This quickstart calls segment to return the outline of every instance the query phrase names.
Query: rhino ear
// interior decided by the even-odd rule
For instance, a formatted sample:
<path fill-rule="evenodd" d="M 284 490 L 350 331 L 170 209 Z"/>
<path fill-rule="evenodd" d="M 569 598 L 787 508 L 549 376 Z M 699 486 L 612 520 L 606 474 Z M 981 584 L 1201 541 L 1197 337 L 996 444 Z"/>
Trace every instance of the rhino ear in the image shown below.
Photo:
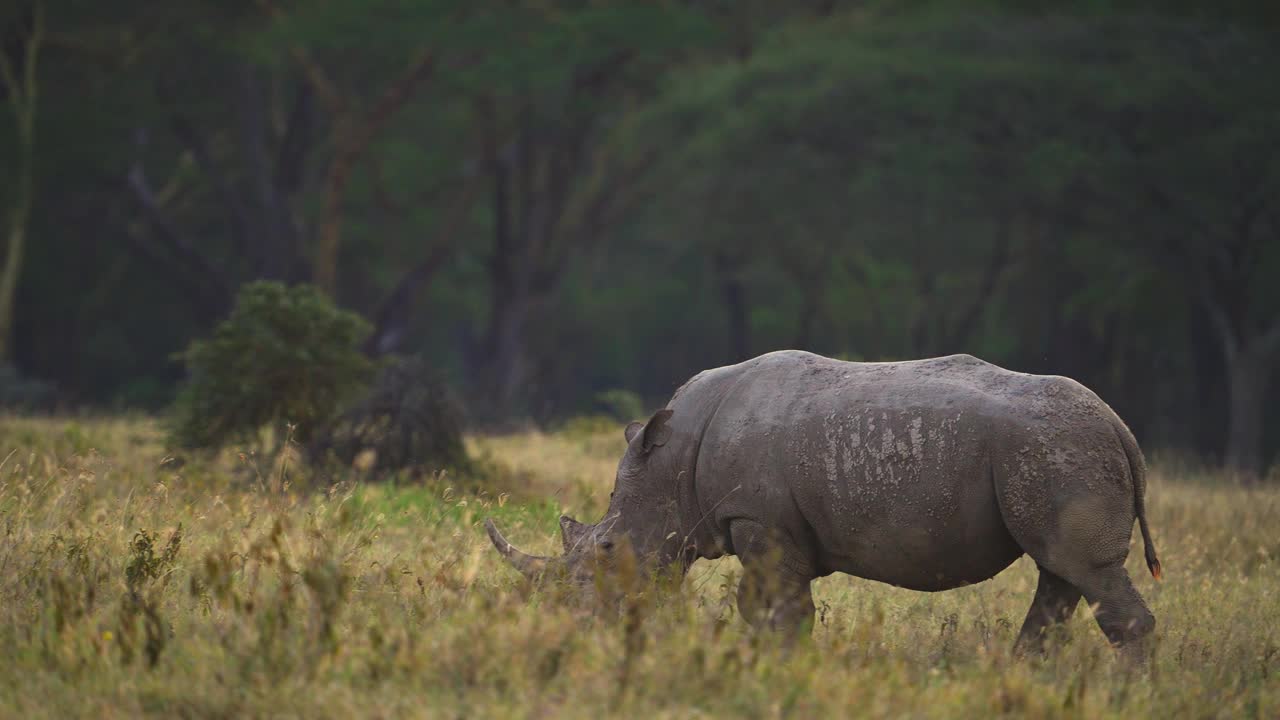
<path fill-rule="evenodd" d="M 656 412 L 644 426 L 643 449 L 646 453 L 655 447 L 663 446 L 670 439 L 671 431 L 668 422 L 674 412 L 669 409 L 663 409 Z"/>
<path fill-rule="evenodd" d="M 631 422 L 626 427 L 624 431 L 624 436 L 627 443 L 629 444 L 636 435 L 644 428 L 644 424 L 639 422 Z"/>
<path fill-rule="evenodd" d="M 581 523 L 566 515 L 562 515 L 559 520 L 559 524 L 562 532 L 562 541 L 565 553 L 569 553 L 590 530 L 590 526 Z"/>
<path fill-rule="evenodd" d="M 663 409 L 656 412 L 647 423 L 632 422 L 625 428 L 624 435 L 629 445 L 638 434 L 643 432 L 642 449 L 644 453 L 664 444 L 670 439 L 671 431 L 667 424 L 674 411 L 669 409 Z"/>

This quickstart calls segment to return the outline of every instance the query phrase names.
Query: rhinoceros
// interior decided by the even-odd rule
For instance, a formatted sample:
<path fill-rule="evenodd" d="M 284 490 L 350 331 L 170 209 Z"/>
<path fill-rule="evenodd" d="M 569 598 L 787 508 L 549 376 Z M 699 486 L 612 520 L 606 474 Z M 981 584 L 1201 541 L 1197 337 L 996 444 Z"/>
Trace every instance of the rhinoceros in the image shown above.
<path fill-rule="evenodd" d="M 847 362 L 799 351 L 779 351 L 697 374 L 645 423 L 630 424 L 606 515 L 594 526 L 561 516 L 564 557 L 535 557 L 515 549 L 488 519 L 485 525 L 496 548 L 514 567 L 533 579 L 554 570 L 584 586 L 625 547 L 649 567 L 687 569 L 695 559 L 737 555 L 745 567 L 738 593 L 739 613 L 754 625 L 793 633 L 811 625 L 814 612 L 810 581 L 837 572 L 921 591 L 940 591 L 985 581 L 1028 553 L 1039 568 L 1038 587 L 1014 648 L 1018 653 L 1042 649 L 1045 630 L 1071 617 L 1082 595 L 1094 607 L 1097 622 L 1113 645 L 1137 648 L 1156 622 L 1125 569 L 1134 519 L 1139 522 L 1148 568 L 1158 580 L 1161 572 L 1144 509 L 1145 463 L 1128 426 L 1095 394 L 1070 378 L 1016 373 L 965 354 L 903 362 Z"/>

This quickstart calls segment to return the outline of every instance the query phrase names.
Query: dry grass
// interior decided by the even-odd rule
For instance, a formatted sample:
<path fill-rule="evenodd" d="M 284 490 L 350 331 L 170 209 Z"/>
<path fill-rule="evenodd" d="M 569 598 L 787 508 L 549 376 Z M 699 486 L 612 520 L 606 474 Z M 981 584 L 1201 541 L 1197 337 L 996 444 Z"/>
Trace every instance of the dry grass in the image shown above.
<path fill-rule="evenodd" d="M 1156 659 L 1145 676 L 1121 671 L 1085 609 L 1076 615 L 1063 650 L 1042 662 L 1013 662 L 1007 653 L 1033 593 L 1034 568 L 1024 559 L 993 581 L 944 594 L 915 593 L 841 576 L 817 583 L 821 620 L 812 641 L 787 653 L 748 633 L 731 615 L 736 562 L 699 563 L 679 595 L 642 601 L 632 623 L 587 619 L 524 587 L 489 547 L 478 522 L 487 514 L 498 516 L 511 537 L 537 551 L 555 548 L 555 519 L 562 507 L 593 520 L 608 496 L 621 434 L 567 433 L 470 440 L 488 475 L 411 487 L 341 485 L 303 492 L 289 470 L 258 470 L 232 452 L 213 460 L 166 463 L 153 422 L 138 418 L 91 421 L 0 420 L 0 525 L 5 537 L 0 549 L 0 717 L 132 717 L 140 714 L 195 717 L 576 717 L 617 716 L 982 717 L 1001 714 L 1042 717 L 1280 717 L 1280 532 L 1280 490 L 1213 486 L 1205 478 L 1152 475 L 1148 506 L 1168 579 L 1158 585 L 1147 576 L 1135 551 L 1130 568 L 1158 619 Z"/>

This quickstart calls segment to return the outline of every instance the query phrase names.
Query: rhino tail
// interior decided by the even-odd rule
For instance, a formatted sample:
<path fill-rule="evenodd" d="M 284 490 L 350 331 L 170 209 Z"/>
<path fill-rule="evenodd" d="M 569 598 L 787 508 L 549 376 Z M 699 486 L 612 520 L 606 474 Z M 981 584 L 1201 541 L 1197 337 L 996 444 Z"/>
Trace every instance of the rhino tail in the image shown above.
<path fill-rule="evenodd" d="M 1128 460 L 1134 495 L 1135 510 L 1144 544 L 1146 563 L 1153 577 L 1161 581 L 1163 576 L 1162 569 L 1151 535 L 1145 508 L 1146 470 L 1145 461 L 1141 450 L 1128 427 L 1117 416 L 1115 429 Z"/>

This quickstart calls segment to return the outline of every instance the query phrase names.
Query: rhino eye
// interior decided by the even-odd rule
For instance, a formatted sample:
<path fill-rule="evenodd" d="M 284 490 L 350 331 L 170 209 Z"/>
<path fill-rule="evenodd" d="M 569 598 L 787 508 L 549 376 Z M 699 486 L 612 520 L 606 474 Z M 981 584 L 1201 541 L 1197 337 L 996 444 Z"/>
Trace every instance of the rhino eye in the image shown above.
<path fill-rule="evenodd" d="M 609 540 L 604 540 L 599 545 L 600 549 L 605 552 L 612 552 L 614 545 L 613 541 Z"/>

